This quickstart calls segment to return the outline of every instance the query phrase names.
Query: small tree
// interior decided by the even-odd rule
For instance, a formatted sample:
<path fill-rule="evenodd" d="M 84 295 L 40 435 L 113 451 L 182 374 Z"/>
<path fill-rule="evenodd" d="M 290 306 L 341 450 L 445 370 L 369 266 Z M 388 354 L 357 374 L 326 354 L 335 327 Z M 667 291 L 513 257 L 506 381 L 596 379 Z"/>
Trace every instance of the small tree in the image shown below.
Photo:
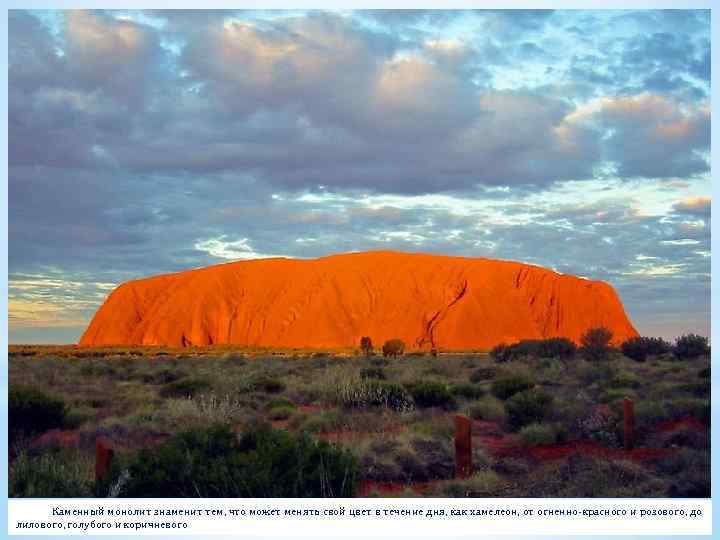
<path fill-rule="evenodd" d="M 627 357 L 639 362 L 644 362 L 648 356 L 655 356 L 669 352 L 671 349 L 670 344 L 661 338 L 645 337 L 633 337 L 624 342 L 621 346 L 622 353 Z"/>
<path fill-rule="evenodd" d="M 680 359 L 689 359 L 709 355 L 710 349 L 708 343 L 708 338 L 695 334 L 688 334 L 677 338 L 673 351 L 674 355 Z"/>
<path fill-rule="evenodd" d="M 503 363 L 509 361 L 511 357 L 512 348 L 505 343 L 500 343 L 492 348 L 490 352 L 490 356 L 498 363 Z"/>
<path fill-rule="evenodd" d="M 360 342 L 360 346 L 362 351 L 365 356 L 371 356 L 373 352 L 373 346 L 371 338 L 367 336 L 363 336 Z"/>
<path fill-rule="evenodd" d="M 596 361 L 608 359 L 611 351 L 610 342 L 613 336 L 612 332 L 607 328 L 602 326 L 589 329 L 581 338 L 581 342 L 583 354 L 587 359 Z"/>
<path fill-rule="evenodd" d="M 385 342 L 382 349 L 384 356 L 391 356 L 395 357 L 404 354 L 405 344 L 402 340 L 395 338 L 396 339 L 391 339 Z"/>
<path fill-rule="evenodd" d="M 563 360 L 569 360 L 575 357 L 577 347 L 574 342 L 564 337 L 552 337 L 539 341 L 537 345 L 538 349 L 538 356 L 542 358 L 559 358 Z"/>
<path fill-rule="evenodd" d="M 648 352 L 645 339 L 641 337 L 634 337 L 622 343 L 621 348 L 623 355 L 638 362 L 644 362 L 648 356 Z"/>

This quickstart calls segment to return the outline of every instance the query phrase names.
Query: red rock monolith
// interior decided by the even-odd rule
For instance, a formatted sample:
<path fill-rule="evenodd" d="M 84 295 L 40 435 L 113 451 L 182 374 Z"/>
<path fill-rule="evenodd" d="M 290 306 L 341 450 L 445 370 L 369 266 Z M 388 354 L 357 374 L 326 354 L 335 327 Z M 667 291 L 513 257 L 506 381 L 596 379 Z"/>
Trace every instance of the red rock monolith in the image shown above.
<path fill-rule="evenodd" d="M 80 346 L 151 345 L 178 347 L 226 344 L 286 348 L 355 348 L 364 335 L 378 345 L 396 337 L 406 343 L 406 350 L 488 350 L 500 343 L 513 343 L 523 339 L 566 337 L 577 342 L 588 329 L 602 325 L 612 331 L 614 345 L 638 335 L 628 318 L 614 289 L 607 283 L 559 273 L 538 266 L 499 260 L 382 251 L 336 255 L 317 259 L 262 259 L 241 261 L 127 282 L 114 289 L 100 308 L 80 340 Z"/>
<path fill-rule="evenodd" d="M 464 415 L 456 415 L 455 418 L 455 477 L 458 478 L 468 478 L 472 473 L 472 447 L 471 428 L 472 424 L 470 419 Z"/>
<path fill-rule="evenodd" d="M 632 399 L 625 397 L 624 400 L 624 446 L 626 450 L 631 450 L 634 446 L 634 428 L 635 424 L 634 413 L 634 404 Z"/>
<path fill-rule="evenodd" d="M 102 438 L 96 438 L 96 452 L 95 475 L 96 482 L 101 481 L 109 472 L 114 456 L 114 451 L 110 444 L 110 442 Z"/>

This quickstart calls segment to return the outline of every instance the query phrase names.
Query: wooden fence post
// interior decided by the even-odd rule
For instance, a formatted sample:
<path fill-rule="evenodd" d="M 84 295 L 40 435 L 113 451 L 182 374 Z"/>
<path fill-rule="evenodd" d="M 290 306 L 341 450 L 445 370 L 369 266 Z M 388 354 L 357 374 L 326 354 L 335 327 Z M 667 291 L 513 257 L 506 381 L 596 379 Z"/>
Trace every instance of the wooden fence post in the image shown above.
<path fill-rule="evenodd" d="M 101 481 L 108 473 L 110 469 L 114 455 L 114 451 L 109 442 L 99 436 L 96 440 L 96 452 L 95 475 L 96 482 Z"/>
<path fill-rule="evenodd" d="M 472 454 L 471 421 L 466 415 L 455 415 L 455 436 L 454 440 L 455 444 L 455 478 L 468 478 L 472 473 Z"/>

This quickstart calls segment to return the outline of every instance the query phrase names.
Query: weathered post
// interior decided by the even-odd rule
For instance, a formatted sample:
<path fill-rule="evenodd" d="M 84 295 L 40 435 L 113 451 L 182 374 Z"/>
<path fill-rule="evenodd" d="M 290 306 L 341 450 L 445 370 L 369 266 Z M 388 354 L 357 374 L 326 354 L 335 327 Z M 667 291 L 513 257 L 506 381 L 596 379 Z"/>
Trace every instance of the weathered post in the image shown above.
<path fill-rule="evenodd" d="M 114 455 L 114 451 L 111 447 L 109 441 L 99 437 L 96 440 L 96 452 L 95 475 L 96 482 L 101 481 L 108 473 L 110 469 Z"/>
<path fill-rule="evenodd" d="M 625 397 L 624 400 L 624 446 L 626 450 L 631 450 L 634 446 L 634 404 L 632 399 Z"/>
<path fill-rule="evenodd" d="M 466 478 L 470 476 L 472 472 L 472 456 L 471 421 L 466 415 L 455 415 L 455 436 L 454 440 L 455 444 L 455 478 Z"/>

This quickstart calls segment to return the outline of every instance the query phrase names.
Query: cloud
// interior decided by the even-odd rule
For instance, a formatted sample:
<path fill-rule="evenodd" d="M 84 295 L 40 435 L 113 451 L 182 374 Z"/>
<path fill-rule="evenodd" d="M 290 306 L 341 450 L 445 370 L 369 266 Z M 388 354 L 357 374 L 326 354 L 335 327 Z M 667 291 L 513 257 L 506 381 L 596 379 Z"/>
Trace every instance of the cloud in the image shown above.
<path fill-rule="evenodd" d="M 78 85 L 90 91 L 98 90 L 113 96 L 116 100 L 141 101 L 147 97 L 149 79 L 152 71 L 159 68 L 160 53 L 157 35 L 150 28 L 129 20 L 78 10 L 72 10 L 65 13 L 64 52 L 69 77 Z"/>
<path fill-rule="evenodd" d="M 636 96 L 618 97 L 606 97 L 591 101 L 572 113 L 570 119 L 573 124 L 594 124 L 605 130 L 604 146 L 606 158 L 614 163 L 620 176 L 629 177 L 668 178 L 688 176 L 709 171 L 709 161 L 705 153 L 709 151 L 710 135 L 710 111 L 708 106 L 702 103 L 693 107 L 681 107 L 678 103 L 663 97 L 647 93 Z"/>
<path fill-rule="evenodd" d="M 242 238 L 234 241 L 227 239 L 227 235 L 221 235 L 221 237 L 202 240 L 195 243 L 195 249 L 206 252 L 211 256 L 216 258 L 233 260 L 252 259 L 273 257 L 270 255 L 260 254 L 254 251 L 251 246 L 248 238 Z"/>
<path fill-rule="evenodd" d="M 65 12 L 62 38 L 56 37 L 34 17 L 22 12 L 15 13 L 10 21 L 9 90 L 9 165 L 46 165 L 56 167 L 86 167 L 107 166 L 109 151 L 118 141 L 132 138 L 133 122 L 145 116 L 146 109 L 157 91 L 162 94 L 163 83 L 169 83 L 168 74 L 163 68 L 158 40 L 152 29 L 129 21 L 83 11 Z"/>
<path fill-rule="evenodd" d="M 359 188 L 400 193 L 426 193 L 474 189 L 480 185 L 537 188 L 560 181 L 590 179 L 606 159 L 613 162 L 621 176 L 659 177 L 702 173 L 708 170 L 709 107 L 686 107 L 656 94 L 600 98 L 601 107 L 586 124 L 572 121 L 594 102 L 577 104 L 538 89 L 497 90 L 489 86 L 490 74 L 481 67 L 485 46 L 453 38 L 424 38 L 411 46 L 406 39 L 366 27 L 351 17 L 325 13 L 258 19 L 207 13 L 192 32 L 185 25 L 168 30 L 107 14 L 75 11 L 66 13 L 63 40 L 55 40 L 43 26 L 20 17 L 18 24 L 35 36 L 34 74 L 45 69 L 44 80 L 25 74 L 20 61 L 11 61 L 10 165 L 119 169 L 141 174 L 209 174 L 232 171 L 288 190 L 324 185 L 337 189 Z M 491 13 L 479 18 L 491 28 L 511 24 L 539 32 L 550 13 Z M 177 53 L 162 47 L 164 32 L 183 34 L 184 44 Z M 518 41 L 516 54 L 529 60 L 542 51 L 535 46 L 529 55 L 526 41 Z M 38 142 L 49 149 L 41 154 L 35 151 Z M 186 20 L 191 14 L 180 14 L 171 20 Z"/>
<path fill-rule="evenodd" d="M 98 285 L 229 260 L 260 256 L 321 256 L 333 252 L 388 248 L 523 260 L 616 283 L 634 315 L 655 329 L 666 312 L 704 325 L 709 287 L 709 18 L 705 12 L 521 11 L 282 12 L 270 11 L 127 11 L 17 12 L 9 13 L 9 247 L 14 325 L 81 326 L 103 294 Z"/>
<path fill-rule="evenodd" d="M 711 210 L 711 198 L 706 196 L 700 196 L 696 197 L 690 197 L 678 202 L 673 205 L 673 209 L 676 213 L 699 217 L 706 220 L 709 219 Z"/>
<path fill-rule="evenodd" d="M 52 328 L 84 325 L 96 308 L 115 285 L 114 283 L 94 282 L 87 280 L 74 280 L 57 271 L 44 274 L 9 274 L 9 322 L 11 327 L 21 326 L 26 327 Z"/>

